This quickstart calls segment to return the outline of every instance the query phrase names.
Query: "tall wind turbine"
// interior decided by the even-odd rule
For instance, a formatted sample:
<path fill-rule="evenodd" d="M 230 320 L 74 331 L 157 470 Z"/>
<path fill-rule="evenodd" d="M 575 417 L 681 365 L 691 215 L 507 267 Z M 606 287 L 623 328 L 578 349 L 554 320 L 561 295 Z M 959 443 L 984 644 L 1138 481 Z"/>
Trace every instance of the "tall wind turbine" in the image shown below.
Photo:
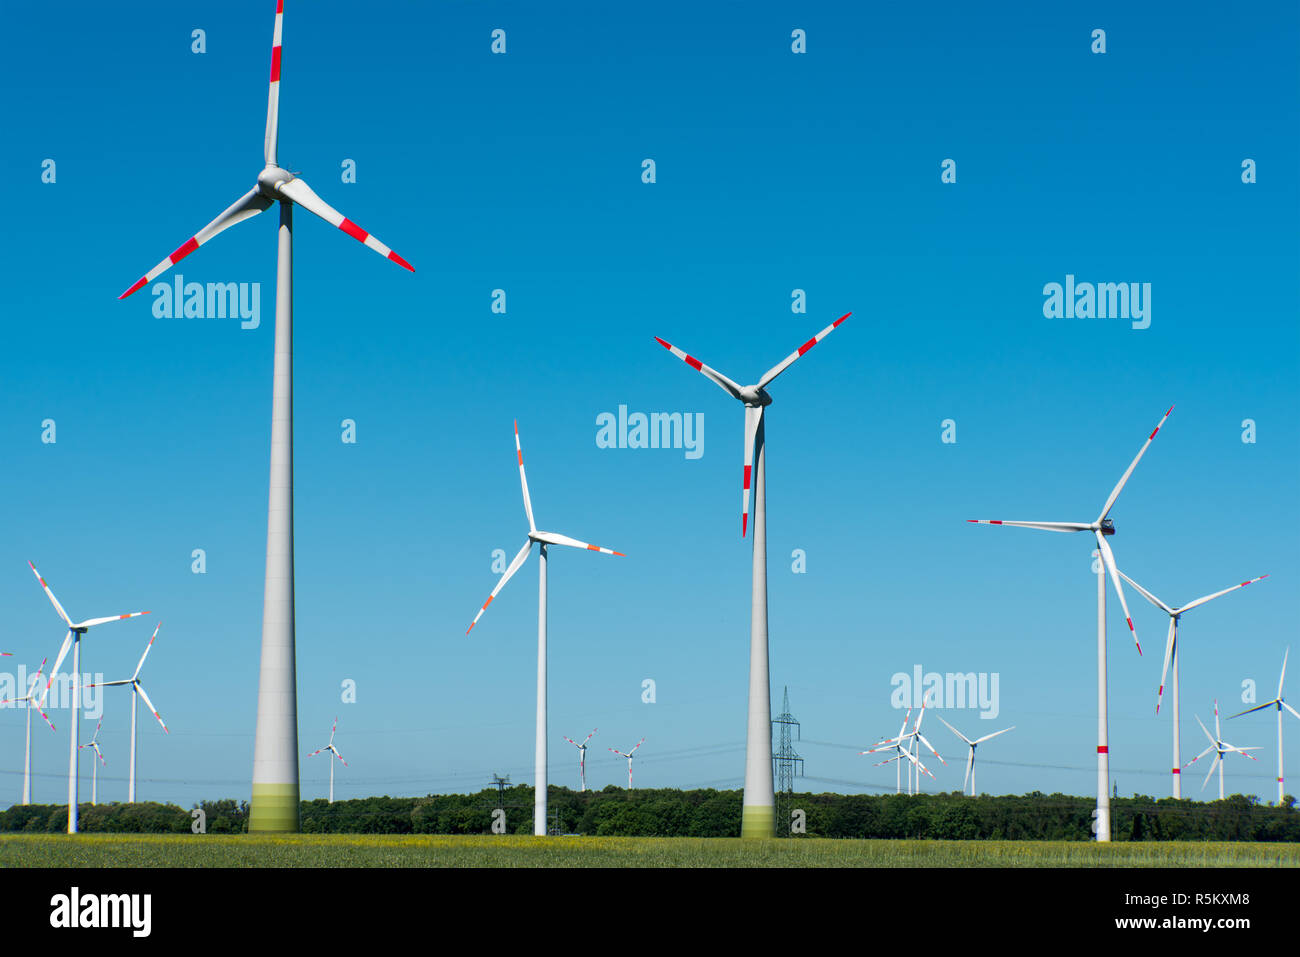
<path fill-rule="evenodd" d="M 1141 648 L 1126 602 L 1112 550 L 1105 538 L 1115 534 L 1114 522 L 1108 516 L 1138 463 L 1173 410 L 1172 404 L 1121 477 L 1107 499 L 1098 517 L 1090 523 L 1009 521 L 997 520 L 967 520 L 971 523 L 1016 526 L 1063 533 L 1090 532 L 1094 535 L 1101 564 L 1097 578 L 1098 719 L 1097 840 L 1104 843 L 1110 841 L 1110 784 L 1109 780 L 1106 654 L 1105 574 L 1109 574 L 1139 654 Z"/>
<path fill-rule="evenodd" d="M 633 761 L 633 756 L 646 739 L 643 737 L 630 751 L 625 753 L 613 748 L 609 748 L 610 751 L 627 759 L 628 765 L 628 789 L 631 790 L 633 786 L 633 773 L 632 769 Z"/>
<path fill-rule="evenodd" d="M 657 336 L 655 341 L 707 378 L 745 406 L 742 500 L 742 538 L 747 532 L 751 486 L 753 478 L 755 532 L 752 556 L 751 631 L 745 784 L 742 808 L 742 838 L 771 838 L 775 832 L 775 800 L 771 751 L 771 716 L 767 590 L 764 409 L 773 401 L 766 387 L 796 360 L 810 350 L 852 314 L 846 313 L 765 373 L 755 385 L 742 386 Z"/>
<path fill-rule="evenodd" d="M 1283 686 L 1289 649 L 1285 651 L 1276 698 L 1266 703 L 1231 716 L 1229 720 L 1236 717 L 1273 707 L 1277 709 L 1277 768 L 1278 806 L 1281 806 L 1284 794 L 1283 734 L 1282 730 L 1284 709 L 1299 720 L 1300 714 L 1290 704 L 1286 703 L 1283 693 Z"/>
<path fill-rule="evenodd" d="M 46 699 L 59 668 L 71 647 L 72 653 L 71 681 L 70 746 L 68 797 L 68 833 L 77 833 L 78 771 L 80 697 L 81 693 L 80 650 L 81 639 L 88 629 L 101 624 L 149 614 L 149 612 L 137 612 L 73 622 L 30 560 L 29 565 L 51 603 L 69 629 L 57 657 L 39 701 L 39 708 L 43 710 Z"/>
<path fill-rule="evenodd" d="M 547 581 L 548 545 L 561 545 L 625 557 L 621 552 L 587 543 L 562 535 L 538 530 L 535 524 L 522 456 L 517 420 L 514 427 L 517 457 L 524 506 L 529 526 L 527 539 L 492 591 L 467 630 L 467 635 L 507 582 L 526 561 L 535 543 L 539 545 L 539 594 L 538 617 L 537 696 L 535 749 L 535 809 L 534 830 L 535 836 L 545 836 L 547 832 L 547 628 Z"/>
<path fill-rule="evenodd" d="M 156 627 L 143 653 L 131 678 L 101 683 L 101 687 L 130 685 L 132 690 L 131 707 L 131 731 L 129 755 L 129 774 L 128 803 L 135 803 L 136 782 L 137 696 L 143 698 L 146 706 L 165 732 L 169 734 L 169 730 L 145 691 L 139 677 L 144 662 L 160 630 L 161 622 Z M 87 687 L 96 687 L 93 682 Z"/>
<path fill-rule="evenodd" d="M 26 715 L 24 773 L 22 804 L 27 805 L 31 803 L 31 713 L 34 708 L 45 721 L 52 731 L 57 730 L 48 715 L 39 704 L 37 691 L 44 668 L 49 658 L 45 658 L 36 672 L 28 683 L 27 693 L 23 696 L 15 699 L 0 701 L 0 706 L 23 702 Z"/>
<path fill-rule="evenodd" d="M 1219 801 L 1225 798 L 1223 769 L 1224 757 L 1227 753 L 1239 753 L 1252 760 L 1257 760 L 1254 756 L 1246 752 L 1260 749 L 1256 747 L 1236 747 L 1223 741 L 1220 728 L 1219 711 L 1216 700 L 1214 704 L 1216 731 L 1212 736 L 1202 721 L 1196 716 L 1197 721 L 1211 745 L 1185 765 L 1189 767 L 1202 757 L 1213 751 L 1215 756 L 1202 787 L 1203 792 L 1216 768 L 1219 770 Z"/>
<path fill-rule="evenodd" d="M 973 740 L 968 738 L 939 715 L 940 721 L 967 744 L 969 748 L 968 760 L 963 781 L 963 791 L 965 791 L 969 780 L 970 794 L 973 798 L 977 793 L 975 783 L 974 763 L 976 748 L 981 744 L 1008 731 L 1013 730 L 1015 725 Z"/>
<path fill-rule="evenodd" d="M 585 753 L 588 747 L 588 743 L 599 728 L 593 730 L 581 744 L 564 735 L 564 739 L 578 748 L 580 757 L 580 791 L 585 793 Z"/>
<path fill-rule="evenodd" d="M 263 212 L 279 201 L 276 304 L 267 546 L 257 724 L 249 828 L 251 832 L 297 831 L 299 826 L 299 790 L 294 603 L 292 421 L 292 216 L 296 204 L 413 273 L 413 266 L 321 199 L 304 181 L 277 163 L 283 0 L 278 0 L 275 18 L 264 150 L 265 165 L 252 189 L 132 285 L 119 299 L 128 297 L 224 230 Z"/>
<path fill-rule="evenodd" d="M 1170 619 L 1166 651 L 1155 711 L 1158 715 L 1167 676 L 1172 662 L 1173 736 L 1173 756 L 1172 769 L 1174 798 L 1181 798 L 1180 701 L 1179 662 L 1177 635 L 1180 618 L 1185 613 L 1216 598 L 1259 581 L 1269 576 L 1264 575 L 1203 597 L 1178 608 L 1171 607 L 1121 571 L 1120 576 L 1137 590 L 1146 600 L 1166 613 Z"/>
<path fill-rule="evenodd" d="M 343 763 L 344 767 L 348 766 L 346 760 L 343 759 L 340 753 L 333 743 L 337 726 L 338 720 L 336 716 L 331 732 L 331 736 L 328 745 L 309 754 L 308 757 L 317 755 L 326 751 L 330 752 L 333 756 Z M 330 761 L 330 774 L 329 803 L 332 804 L 334 795 L 334 766 L 333 761 Z"/>
<path fill-rule="evenodd" d="M 97 743 L 98 734 L 102 726 L 103 718 L 101 717 L 98 722 L 94 733 L 89 743 L 78 746 L 82 749 L 87 748 L 92 749 L 94 755 L 98 757 L 100 763 L 106 765 L 106 761 Z M 97 805 L 97 774 L 98 766 L 92 759 L 92 805 Z"/>

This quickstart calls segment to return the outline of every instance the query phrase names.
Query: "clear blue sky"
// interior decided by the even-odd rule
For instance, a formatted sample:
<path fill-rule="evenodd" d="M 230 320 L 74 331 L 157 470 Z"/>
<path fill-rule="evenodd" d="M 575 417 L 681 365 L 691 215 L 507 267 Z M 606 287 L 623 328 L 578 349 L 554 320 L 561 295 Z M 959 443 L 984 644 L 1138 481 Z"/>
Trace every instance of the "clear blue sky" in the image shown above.
<path fill-rule="evenodd" d="M 746 383 L 845 311 L 854 316 L 775 384 L 768 416 L 771 650 L 774 708 L 788 684 L 811 789 L 892 790 L 894 774 L 855 752 L 898 730 L 889 677 L 913 669 L 999 673 L 1000 715 L 947 714 L 965 733 L 1018 725 L 981 755 L 984 790 L 1090 793 L 1095 783 L 1095 615 L 1087 539 L 965 525 L 972 517 L 1089 521 L 1162 412 L 1178 404 L 1113 513 L 1120 566 L 1175 604 L 1267 571 L 1271 579 L 1189 615 L 1183 632 L 1184 758 L 1204 747 L 1192 714 L 1239 709 L 1243 679 L 1270 698 L 1300 592 L 1296 189 L 1300 21 L 1290 5 L 1242 17 L 1207 4 L 1134 11 L 1128 5 L 886 8 L 775 3 L 614 7 L 596 3 L 303 4 L 287 2 L 279 156 L 324 198 L 415 264 L 412 276 L 301 211 L 295 232 L 297 629 L 301 753 L 323 746 L 338 714 L 339 797 L 479 789 L 495 770 L 531 781 L 537 588 L 535 556 L 466 639 L 464 630 L 493 585 L 492 549 L 513 555 L 525 537 L 510 423 L 518 417 L 539 526 L 625 551 L 625 560 L 553 549 L 550 593 L 552 782 L 577 786 L 576 752 L 561 739 L 599 727 L 587 767 L 593 786 L 625 782 L 625 762 L 605 750 L 646 738 L 635 773 L 644 786 L 741 786 L 748 659 L 750 544 L 738 535 L 742 408 L 655 344 L 657 334 Z M 164 625 L 143 677 L 172 733 L 141 723 L 140 797 L 181 802 L 250 793 L 264 570 L 274 287 L 274 216 L 239 225 L 179 265 L 187 281 L 261 283 L 262 323 L 153 317 L 147 290 L 121 303 L 116 295 L 251 186 L 260 168 L 273 2 L 13 7 L 1 43 L 5 87 L 2 396 L 0 647 L 33 668 L 64 633 L 24 562 L 32 558 L 74 617 L 149 608 Z M 1153 716 L 1166 620 L 1129 591 L 1146 656 L 1138 658 L 1111 599 L 1111 751 L 1120 793 L 1168 794 L 1169 718 Z M 1072 274 L 1080 281 L 1151 283 L 1151 327 L 1113 320 L 1044 318 L 1042 287 Z M 619 409 L 704 414 L 704 454 L 596 447 L 596 416 Z M 128 675 L 153 626 L 147 618 L 95 629 L 85 643 L 85 670 Z M 1271 714 L 1226 725 L 1232 743 L 1264 746 L 1262 764 L 1229 764 L 1228 788 L 1272 797 L 1275 738 Z M 127 694 L 107 700 L 101 798 L 125 800 Z M 36 800 L 63 800 L 67 721 L 36 736 Z M 0 804 L 21 793 L 22 712 L 0 711 Z M 960 788 L 962 751 L 927 718 L 943 756 L 939 787 Z M 323 796 L 329 772 L 320 756 L 301 763 L 304 797 Z M 1287 757 L 1300 770 L 1300 725 L 1291 725 Z M 507 54 L 489 52 L 492 29 L 507 30 Z M 807 30 L 807 54 L 790 52 L 792 29 Z M 790 312 L 794 288 L 807 290 L 808 314 Z M 1090 53 L 1092 29 L 1106 29 L 1107 53 Z M 357 421 L 357 444 L 340 442 L 342 419 Z M 57 444 L 41 443 L 42 419 L 57 421 Z M 190 573 L 194 548 L 206 549 L 207 574 Z M 344 679 L 357 682 L 357 704 L 339 703 Z M 957 161 L 956 185 L 939 182 L 945 158 Z M 1243 159 L 1257 162 L 1258 183 L 1241 183 Z M 507 290 L 507 314 L 490 311 L 495 288 Z M 793 549 L 806 550 L 807 573 L 790 572 Z M 640 182 L 644 158 L 656 160 L 657 183 Z M 343 160 L 356 160 L 357 183 L 340 182 Z M 206 30 L 206 54 L 191 53 L 193 29 Z M 641 703 L 644 678 L 657 682 L 657 703 Z"/>

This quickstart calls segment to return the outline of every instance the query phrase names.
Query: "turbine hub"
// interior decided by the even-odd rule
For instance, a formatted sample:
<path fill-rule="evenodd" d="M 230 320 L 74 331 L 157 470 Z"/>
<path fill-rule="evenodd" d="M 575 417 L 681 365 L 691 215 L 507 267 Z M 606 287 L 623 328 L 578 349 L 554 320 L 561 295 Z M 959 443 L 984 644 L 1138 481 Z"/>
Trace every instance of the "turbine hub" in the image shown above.
<path fill-rule="evenodd" d="M 280 192 L 279 187 L 295 178 L 291 172 L 272 164 L 266 166 L 257 178 L 258 186 L 263 194 L 278 199 L 284 198 Z"/>
<path fill-rule="evenodd" d="M 764 407 L 772 404 L 773 400 L 764 388 L 753 385 L 742 387 L 740 391 L 740 397 L 746 406 L 757 407 Z"/>

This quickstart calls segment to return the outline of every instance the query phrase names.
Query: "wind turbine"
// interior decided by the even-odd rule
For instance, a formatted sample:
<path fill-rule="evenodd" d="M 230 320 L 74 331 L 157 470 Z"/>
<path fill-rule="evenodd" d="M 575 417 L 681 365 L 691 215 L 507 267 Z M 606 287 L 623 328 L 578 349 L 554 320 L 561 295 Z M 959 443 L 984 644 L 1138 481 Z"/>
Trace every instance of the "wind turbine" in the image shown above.
<path fill-rule="evenodd" d="M 97 740 L 98 734 L 102 725 L 103 718 L 101 717 L 98 722 L 90 743 L 79 745 L 79 749 L 90 748 L 99 759 L 100 763 L 106 765 L 106 762 L 98 745 Z M 97 805 L 97 775 L 98 765 L 92 761 L 92 805 Z"/>
<path fill-rule="evenodd" d="M 534 834 L 541 837 L 547 834 L 547 581 L 548 545 L 563 545 L 623 557 L 623 553 L 587 543 L 562 535 L 538 530 L 535 524 L 523 462 L 517 420 L 514 425 L 516 448 L 523 500 L 529 527 L 527 539 L 492 591 L 467 630 L 467 635 L 507 582 L 526 561 L 535 543 L 539 545 L 539 594 L 538 617 L 537 698 L 535 749 L 535 801 Z"/>
<path fill-rule="evenodd" d="M 904 721 L 896 738 L 882 740 L 868 750 L 859 753 L 864 755 L 868 754 L 894 751 L 896 756 L 877 763 L 873 766 L 878 767 L 889 763 L 898 762 L 896 769 L 896 793 L 901 793 L 901 774 L 902 762 L 905 757 L 909 763 L 909 795 L 916 793 L 917 787 L 912 784 L 914 772 L 918 783 L 921 773 L 929 774 L 933 779 L 938 780 L 912 751 L 914 744 L 919 752 L 918 737 L 924 741 L 924 737 L 919 734 L 920 716 L 915 727 L 909 733 L 906 729 L 912 710 L 909 708 L 905 715 Z M 931 748 L 936 757 L 943 761 L 936 751 Z"/>
<path fill-rule="evenodd" d="M 745 783 L 742 806 L 742 838 L 773 838 L 775 825 L 775 800 L 771 751 L 771 714 L 767 601 L 765 442 L 764 410 L 773 400 L 766 387 L 798 358 L 805 354 L 852 314 L 846 313 L 765 373 L 755 385 L 742 386 L 657 336 L 655 341 L 713 382 L 745 406 L 742 502 L 742 538 L 747 532 L 751 484 L 753 478 L 755 531 L 752 556 L 751 631 Z"/>
<path fill-rule="evenodd" d="M 585 754 L 590 740 L 599 728 L 595 728 L 581 744 L 564 735 L 564 739 L 578 748 L 580 756 L 580 791 L 585 793 Z"/>
<path fill-rule="evenodd" d="M 627 759 L 628 765 L 628 789 L 631 790 L 633 786 L 633 775 L 632 770 L 633 756 L 646 739 L 643 737 L 629 752 L 625 753 L 613 748 L 609 748 L 610 751 Z"/>
<path fill-rule="evenodd" d="M 407 261 L 322 200 L 301 177 L 277 165 L 283 0 L 278 0 L 274 28 L 264 152 L 265 165 L 252 189 L 127 289 L 118 299 L 128 297 L 224 230 L 279 204 L 275 333 L 267 544 L 258 711 L 249 828 L 251 832 L 299 830 L 299 787 L 294 610 L 292 417 L 292 219 L 294 205 L 300 206 L 403 268 L 414 271 Z"/>
<path fill-rule="evenodd" d="M 170 732 L 146 693 L 139 679 L 140 671 L 161 627 L 160 622 L 156 627 L 143 653 L 131 678 L 103 683 L 98 686 L 104 687 L 130 685 L 132 690 L 131 709 L 131 735 L 130 742 L 128 802 L 135 803 L 136 763 L 136 740 L 137 696 L 142 697 L 146 705 L 166 734 Z M 93 682 L 87 687 L 97 687 Z"/>
<path fill-rule="evenodd" d="M 920 748 L 920 744 L 924 744 L 945 767 L 947 763 L 920 731 L 924 716 L 927 703 L 924 699 L 917 720 L 912 730 L 906 736 L 912 740 L 908 748 L 909 754 L 914 746 L 918 755 Z M 917 770 L 915 788 L 915 794 L 920 792 L 920 770 L 930 774 L 931 778 L 937 780 L 933 774 L 929 772 L 919 760 L 915 760 L 914 763 Z"/>
<path fill-rule="evenodd" d="M 1173 733 L 1173 798 L 1181 798 L 1179 658 L 1177 644 L 1177 632 L 1181 616 L 1188 611 L 1223 595 L 1268 577 L 1264 575 L 1209 595 L 1204 596 L 1179 608 L 1171 607 L 1121 571 L 1120 576 L 1137 590 L 1146 600 L 1166 613 L 1170 619 L 1166 651 L 1158 694 L 1156 712 L 1158 716 L 1167 675 L 1172 661 Z"/>
<path fill-rule="evenodd" d="M 346 766 L 348 766 L 346 760 L 343 759 L 340 753 L 333 743 L 337 726 L 338 720 L 336 716 L 331 732 L 331 736 L 328 745 L 309 754 L 308 757 L 314 756 L 326 751 L 329 752 Z M 334 765 L 332 761 L 330 763 L 330 778 L 329 803 L 333 804 L 334 788 Z"/>
<path fill-rule="evenodd" d="M 45 658 L 35 674 L 28 683 L 27 693 L 23 696 L 15 699 L 0 701 L 0 706 L 24 702 L 26 714 L 24 773 L 22 804 L 27 805 L 31 803 L 31 712 L 34 708 L 45 721 L 52 731 L 57 730 L 48 715 L 40 706 L 36 692 L 44 668 L 49 658 Z"/>
<path fill-rule="evenodd" d="M 1121 477 L 1107 499 L 1098 517 L 1090 523 L 1009 521 L 997 520 L 967 520 L 977 524 L 1017 526 L 1064 533 L 1090 532 L 1094 535 L 1101 564 L 1097 576 L 1098 719 L 1097 840 L 1104 843 L 1110 841 L 1110 796 L 1109 783 L 1105 595 L 1105 574 L 1109 574 L 1139 654 L 1141 648 L 1126 602 L 1113 553 L 1105 538 L 1115 533 L 1114 523 L 1109 517 L 1110 512 L 1138 463 L 1173 410 L 1172 404 Z"/>
<path fill-rule="evenodd" d="M 1277 708 L 1277 763 L 1278 805 L 1281 806 L 1284 795 L 1283 737 L 1282 730 L 1284 709 L 1299 720 L 1300 715 L 1290 704 L 1286 703 L 1283 693 L 1283 686 L 1289 650 L 1289 646 L 1285 653 L 1276 698 L 1266 703 L 1231 716 L 1229 720 L 1236 717 L 1273 707 Z"/>
<path fill-rule="evenodd" d="M 1260 749 L 1256 747 L 1237 748 L 1227 743 L 1222 740 L 1219 717 L 1219 711 L 1216 700 L 1214 704 L 1216 731 L 1214 735 L 1210 734 L 1202 721 L 1196 716 L 1197 720 L 1211 745 L 1187 763 L 1186 767 L 1189 767 L 1202 757 L 1214 750 L 1216 756 L 1202 786 L 1203 791 L 1217 767 L 1219 771 L 1219 801 L 1225 798 L 1223 770 L 1224 754 L 1235 752 L 1253 760 L 1257 760 L 1254 756 L 1246 752 Z"/>
<path fill-rule="evenodd" d="M 940 721 L 969 746 L 968 760 L 963 781 L 963 791 L 965 791 L 968 780 L 970 785 L 970 796 L 976 796 L 974 766 L 975 753 L 977 746 L 1007 731 L 1013 730 L 1015 726 L 1009 727 L 974 740 L 968 738 L 939 715 Z"/>
<path fill-rule="evenodd" d="M 78 803 L 79 716 L 81 687 L 80 656 L 81 639 L 88 629 L 101 624 L 149 614 L 150 612 L 137 612 L 73 622 L 30 560 L 29 565 L 51 603 L 69 629 L 57 657 L 37 706 L 42 710 L 54 679 L 70 647 L 72 651 L 71 686 L 70 743 L 68 798 L 68 833 L 77 833 Z"/>

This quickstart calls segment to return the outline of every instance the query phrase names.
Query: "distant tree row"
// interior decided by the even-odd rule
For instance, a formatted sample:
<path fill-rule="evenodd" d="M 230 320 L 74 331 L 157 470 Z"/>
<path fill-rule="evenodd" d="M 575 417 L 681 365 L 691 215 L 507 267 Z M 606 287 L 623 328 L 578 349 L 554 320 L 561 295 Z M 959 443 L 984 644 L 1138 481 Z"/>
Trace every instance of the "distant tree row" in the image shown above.
<path fill-rule="evenodd" d="M 953 794 L 881 795 L 795 794 L 790 803 L 806 836 L 836 838 L 1055 840 L 1090 841 L 1094 798 L 1036 792 L 1020 796 L 970 797 Z M 611 786 L 601 791 L 577 792 L 554 786 L 547 792 L 553 829 L 560 833 L 608 836 L 739 837 L 741 791 L 641 789 L 630 792 Z M 452 794 L 410 798 L 377 797 L 335 802 L 303 801 L 300 824 L 305 833 L 491 834 L 499 799 L 504 804 L 506 833 L 532 834 L 533 789 L 518 785 L 499 795 L 492 788 L 473 795 Z M 1141 796 L 1111 799 L 1112 833 L 1116 841 L 1300 841 L 1300 810 L 1289 795 L 1280 807 L 1261 804 L 1257 798 L 1238 795 L 1211 803 Z M 79 829 L 90 832 L 190 833 L 196 824 L 195 810 L 157 803 L 115 803 L 80 806 Z M 65 832 L 68 813 L 64 805 L 16 805 L 0 813 L 0 832 Z M 248 829 L 248 802 L 221 799 L 197 804 L 207 833 L 242 833 Z"/>

